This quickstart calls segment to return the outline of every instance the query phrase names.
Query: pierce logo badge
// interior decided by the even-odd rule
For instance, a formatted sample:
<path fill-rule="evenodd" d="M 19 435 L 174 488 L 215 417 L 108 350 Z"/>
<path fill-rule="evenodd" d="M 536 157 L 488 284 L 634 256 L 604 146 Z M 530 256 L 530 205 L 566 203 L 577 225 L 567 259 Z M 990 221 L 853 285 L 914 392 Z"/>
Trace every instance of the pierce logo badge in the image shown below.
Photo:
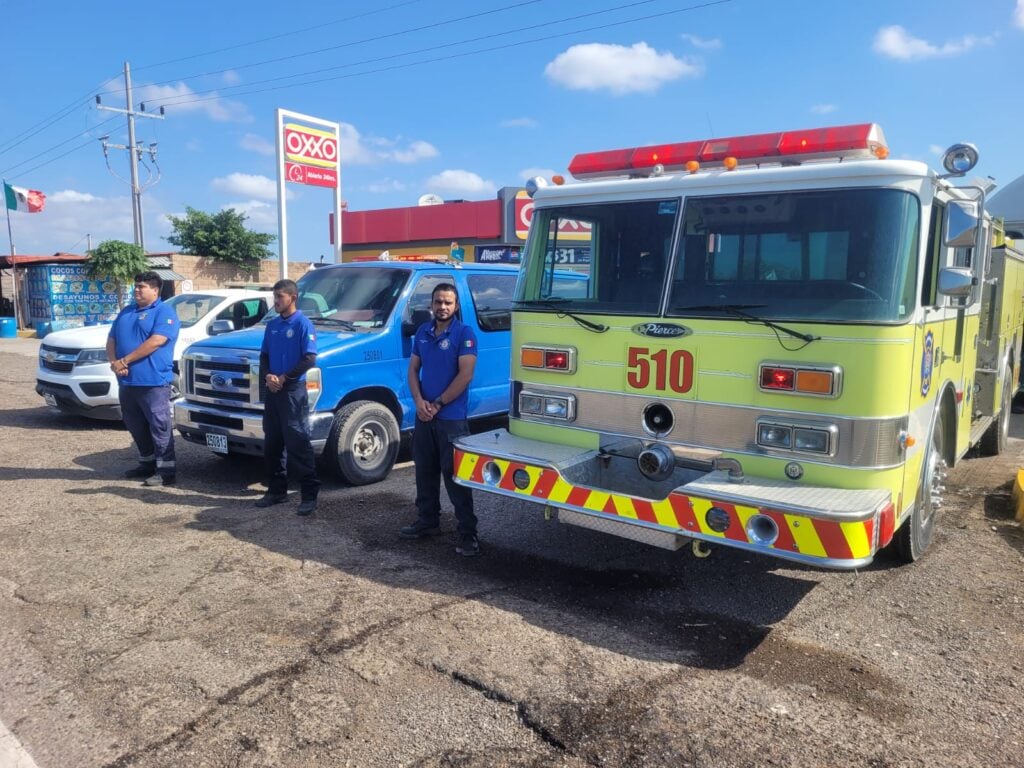
<path fill-rule="evenodd" d="M 638 324 L 632 327 L 632 331 L 637 334 L 643 336 L 657 338 L 678 338 L 690 335 L 693 331 L 686 326 L 670 323 L 649 322 Z"/>

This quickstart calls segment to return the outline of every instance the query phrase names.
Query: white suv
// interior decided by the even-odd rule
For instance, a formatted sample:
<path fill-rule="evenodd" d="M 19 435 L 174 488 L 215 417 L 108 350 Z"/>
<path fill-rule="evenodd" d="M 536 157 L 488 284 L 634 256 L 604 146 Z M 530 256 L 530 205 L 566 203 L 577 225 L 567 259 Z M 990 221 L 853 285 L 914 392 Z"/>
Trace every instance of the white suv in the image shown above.
<path fill-rule="evenodd" d="M 105 347 L 111 326 L 107 324 L 62 330 L 48 334 L 40 345 L 36 389 L 48 405 L 64 412 L 100 419 L 118 420 L 122 418 L 119 402 L 117 377 L 110 369 Z M 272 292 L 241 289 L 212 289 L 173 296 L 166 303 L 174 307 L 180 321 L 180 330 L 173 354 L 176 375 L 178 361 L 187 346 L 216 333 L 247 328 L 258 323 L 273 305 Z"/>

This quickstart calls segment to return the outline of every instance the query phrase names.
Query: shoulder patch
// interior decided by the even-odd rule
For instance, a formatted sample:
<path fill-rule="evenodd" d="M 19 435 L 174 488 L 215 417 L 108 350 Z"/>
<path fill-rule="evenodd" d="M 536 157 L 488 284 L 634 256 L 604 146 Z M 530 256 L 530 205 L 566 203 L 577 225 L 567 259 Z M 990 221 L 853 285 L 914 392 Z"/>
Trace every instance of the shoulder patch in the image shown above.
<path fill-rule="evenodd" d="M 466 339 L 464 342 L 464 346 L 467 348 L 471 348 L 474 347 L 474 341 L 471 339 Z"/>

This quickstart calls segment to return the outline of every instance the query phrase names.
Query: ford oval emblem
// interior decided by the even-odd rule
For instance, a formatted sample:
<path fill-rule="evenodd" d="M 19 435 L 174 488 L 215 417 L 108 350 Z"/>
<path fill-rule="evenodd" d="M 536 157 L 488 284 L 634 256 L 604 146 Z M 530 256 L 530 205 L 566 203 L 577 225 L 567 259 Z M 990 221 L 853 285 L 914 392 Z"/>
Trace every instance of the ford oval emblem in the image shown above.
<path fill-rule="evenodd" d="M 658 338 L 677 338 L 686 336 L 692 333 L 691 329 L 685 326 L 671 323 L 649 322 L 633 326 L 632 331 L 643 336 Z"/>
<path fill-rule="evenodd" d="M 219 373 L 216 373 L 211 376 L 210 381 L 212 386 L 219 389 L 226 387 L 231 380 L 223 374 Z"/>

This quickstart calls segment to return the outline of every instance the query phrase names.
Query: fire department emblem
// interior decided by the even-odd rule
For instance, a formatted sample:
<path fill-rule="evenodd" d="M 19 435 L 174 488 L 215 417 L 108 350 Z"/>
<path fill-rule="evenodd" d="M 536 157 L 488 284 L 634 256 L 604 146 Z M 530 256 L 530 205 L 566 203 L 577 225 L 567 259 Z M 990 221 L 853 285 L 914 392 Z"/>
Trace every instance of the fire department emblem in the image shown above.
<path fill-rule="evenodd" d="M 439 344 L 440 349 L 445 350 L 449 348 L 450 344 L 449 340 L 446 338 L 440 341 Z"/>
<path fill-rule="evenodd" d="M 294 335 L 294 330 L 290 328 L 286 331 L 286 337 L 291 339 Z"/>
<path fill-rule="evenodd" d="M 932 332 L 930 330 L 925 336 L 922 354 L 921 369 L 921 395 L 926 397 L 929 391 L 932 377 L 934 351 L 934 340 Z"/>

